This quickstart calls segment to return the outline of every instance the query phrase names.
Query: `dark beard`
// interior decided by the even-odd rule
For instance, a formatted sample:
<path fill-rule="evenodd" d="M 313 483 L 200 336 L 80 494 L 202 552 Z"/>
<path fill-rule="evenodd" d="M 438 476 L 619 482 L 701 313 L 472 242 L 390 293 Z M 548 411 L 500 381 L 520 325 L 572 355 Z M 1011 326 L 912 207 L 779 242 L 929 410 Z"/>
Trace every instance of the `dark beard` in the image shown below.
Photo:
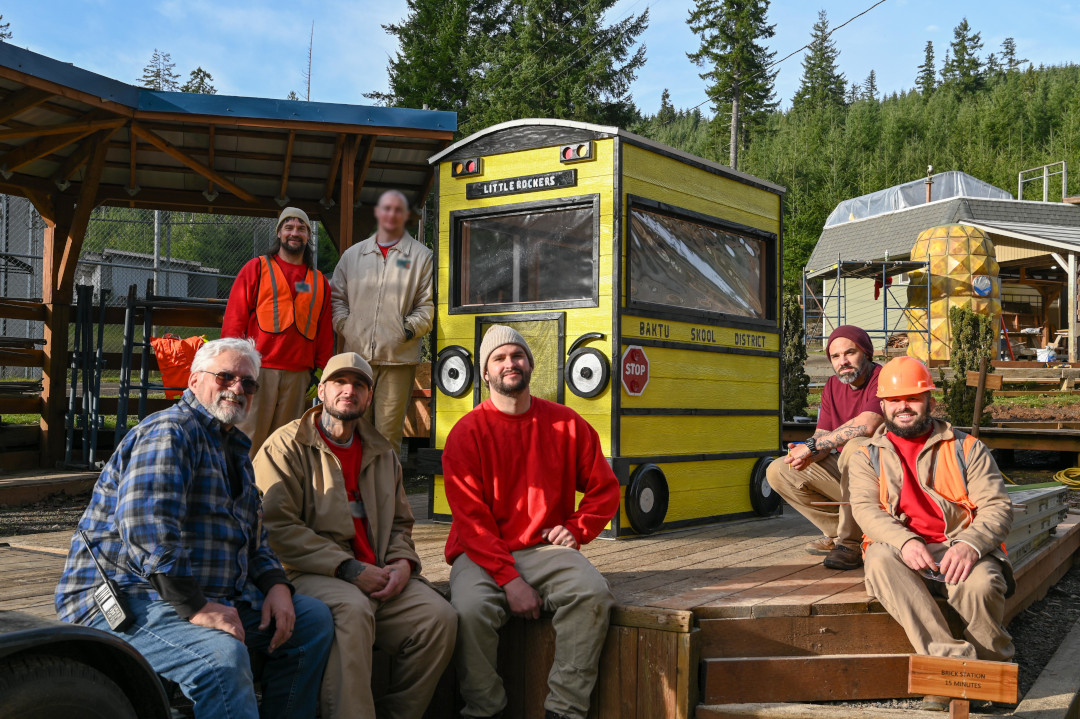
<path fill-rule="evenodd" d="M 328 406 L 323 405 L 327 414 L 336 419 L 342 421 L 352 421 L 358 419 L 363 416 L 363 411 L 359 410 L 354 412 L 342 412 Z"/>
<path fill-rule="evenodd" d="M 856 374 L 845 377 L 837 373 L 837 377 L 840 382 L 846 385 L 857 385 L 860 381 L 868 372 L 872 363 L 870 358 L 863 356 L 858 366 L 854 368 Z"/>
<path fill-rule="evenodd" d="M 922 436 L 926 434 L 932 429 L 933 423 L 932 417 L 928 414 L 917 421 L 909 427 L 901 427 L 894 424 L 887 418 L 884 421 L 887 430 L 897 436 L 904 439 L 914 439 Z"/>
<path fill-rule="evenodd" d="M 531 377 L 531 372 L 522 370 L 518 384 L 512 387 L 505 383 L 501 375 L 489 379 L 489 385 L 492 392 L 511 397 L 519 396 L 523 392 L 528 391 Z"/>

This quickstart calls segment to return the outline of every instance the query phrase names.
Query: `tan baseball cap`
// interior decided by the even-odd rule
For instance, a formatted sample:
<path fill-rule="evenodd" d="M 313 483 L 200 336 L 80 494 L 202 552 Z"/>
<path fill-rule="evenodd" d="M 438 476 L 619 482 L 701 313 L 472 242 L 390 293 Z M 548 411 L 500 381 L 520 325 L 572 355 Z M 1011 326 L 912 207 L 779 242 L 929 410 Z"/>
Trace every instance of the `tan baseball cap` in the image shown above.
<path fill-rule="evenodd" d="M 321 382 L 325 382 L 331 379 L 334 375 L 346 371 L 356 372 L 364 378 L 369 387 L 373 386 L 373 372 L 369 363 L 357 353 L 347 352 L 333 356 L 324 367 Z"/>
<path fill-rule="evenodd" d="M 280 229 L 283 223 L 288 219 L 295 218 L 300 220 L 310 229 L 312 226 L 307 214 L 302 209 L 295 207 L 286 207 L 281 212 L 277 220 L 276 231 Z"/>

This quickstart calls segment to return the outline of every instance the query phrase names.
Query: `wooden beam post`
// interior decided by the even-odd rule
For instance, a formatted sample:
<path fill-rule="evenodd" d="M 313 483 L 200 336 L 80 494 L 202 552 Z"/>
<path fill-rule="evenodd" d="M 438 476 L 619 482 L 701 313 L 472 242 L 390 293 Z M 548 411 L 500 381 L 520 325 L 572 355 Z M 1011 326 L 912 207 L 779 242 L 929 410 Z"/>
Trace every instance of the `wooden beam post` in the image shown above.
<path fill-rule="evenodd" d="M 277 204 L 283 207 L 287 204 L 289 199 L 287 194 L 287 190 L 290 171 L 296 134 L 296 130 L 290 130 L 288 136 L 280 187 L 279 193 L 276 199 Z"/>
<path fill-rule="evenodd" d="M 346 143 L 347 137 L 344 133 L 340 133 L 337 137 L 329 165 L 327 179 L 324 188 L 324 195 L 320 203 L 325 207 L 329 207 L 331 204 L 334 187 L 341 164 L 342 157 Z"/>
<path fill-rule="evenodd" d="M 340 251 L 343 251 L 356 242 L 354 235 L 354 209 L 353 205 L 354 187 L 356 176 L 356 161 L 361 139 L 358 135 L 348 138 L 342 153 L 341 164 L 341 178 L 339 200 L 340 213 L 339 242 L 344 244 Z"/>
<path fill-rule="evenodd" d="M 1068 274 L 1067 304 L 1068 310 L 1068 356 L 1069 362 L 1076 362 L 1080 356 L 1077 346 L 1078 332 L 1078 309 L 1077 286 L 1077 270 L 1076 253 L 1068 253 L 1068 263 L 1066 267 Z"/>
<path fill-rule="evenodd" d="M 42 301 L 45 307 L 44 337 L 45 341 L 42 370 L 41 447 L 40 463 L 42 467 L 51 467 L 62 458 L 65 438 L 66 385 L 68 330 L 71 315 L 72 287 L 63 288 L 59 283 L 58 271 L 63 248 L 66 243 L 74 216 L 74 204 L 68 197 L 58 196 L 53 200 L 50 216 L 42 215 L 46 223 L 43 247 Z"/>
<path fill-rule="evenodd" d="M 255 205 L 259 204 L 258 199 L 252 194 L 205 165 L 195 160 L 168 142 L 158 134 L 133 122 L 130 127 L 132 133 L 156 148 L 229 192 L 247 203 Z"/>
<path fill-rule="evenodd" d="M 372 135 L 364 137 L 364 143 L 363 148 L 360 153 L 360 161 L 357 170 L 357 178 L 354 184 L 353 203 L 354 206 L 359 205 L 361 198 L 361 194 L 366 178 L 367 172 L 370 166 L 377 138 Z"/>
<path fill-rule="evenodd" d="M 5 123 L 23 112 L 43 103 L 54 96 L 53 92 L 31 87 L 24 88 L 11 93 L 0 102 L 0 123 Z"/>

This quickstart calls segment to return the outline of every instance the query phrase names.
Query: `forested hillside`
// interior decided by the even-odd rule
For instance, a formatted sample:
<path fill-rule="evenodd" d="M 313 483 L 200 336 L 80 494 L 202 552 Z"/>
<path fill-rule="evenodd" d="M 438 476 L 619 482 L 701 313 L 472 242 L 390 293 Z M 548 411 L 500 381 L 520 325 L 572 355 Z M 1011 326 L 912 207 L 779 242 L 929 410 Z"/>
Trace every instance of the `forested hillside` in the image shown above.
<path fill-rule="evenodd" d="M 785 276 L 788 289 L 796 288 L 799 274 L 815 243 L 827 216 L 839 201 L 924 177 L 929 164 L 937 171 L 961 170 L 1015 194 L 1018 171 L 1064 159 L 1070 162 L 1069 194 L 1080 194 L 1080 165 L 1075 164 L 1080 146 L 1080 65 L 985 72 L 982 83 L 968 91 L 950 82 L 923 92 L 915 89 L 876 100 L 860 89 L 861 97 L 851 102 L 770 112 L 762 122 L 749 130 L 739 157 L 739 169 L 786 186 Z M 698 111 L 680 112 L 667 105 L 632 129 L 643 135 L 725 164 L 728 160 L 727 120 L 711 121 Z M 1060 178 L 1051 182 L 1050 200 L 1060 200 Z M 1041 199 L 1041 186 L 1029 186 L 1026 199 Z"/>

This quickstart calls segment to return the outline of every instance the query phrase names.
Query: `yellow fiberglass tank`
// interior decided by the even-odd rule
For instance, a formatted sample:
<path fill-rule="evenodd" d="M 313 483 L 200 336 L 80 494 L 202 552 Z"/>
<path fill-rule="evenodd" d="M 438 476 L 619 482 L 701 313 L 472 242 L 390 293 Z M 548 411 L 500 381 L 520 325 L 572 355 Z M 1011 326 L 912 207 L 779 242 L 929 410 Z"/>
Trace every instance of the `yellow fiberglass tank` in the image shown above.
<path fill-rule="evenodd" d="M 999 271 L 994 245 L 987 234 L 979 228 L 961 224 L 952 224 L 930 228 L 919 234 L 910 254 L 911 261 L 928 261 L 929 285 L 926 270 L 917 270 L 910 273 L 907 314 L 909 327 L 908 355 L 921 360 L 948 360 L 951 343 L 951 327 L 949 321 L 949 310 L 953 307 L 965 307 L 977 313 L 999 318 L 1001 313 Z M 929 348 L 926 331 L 929 327 Z"/>

